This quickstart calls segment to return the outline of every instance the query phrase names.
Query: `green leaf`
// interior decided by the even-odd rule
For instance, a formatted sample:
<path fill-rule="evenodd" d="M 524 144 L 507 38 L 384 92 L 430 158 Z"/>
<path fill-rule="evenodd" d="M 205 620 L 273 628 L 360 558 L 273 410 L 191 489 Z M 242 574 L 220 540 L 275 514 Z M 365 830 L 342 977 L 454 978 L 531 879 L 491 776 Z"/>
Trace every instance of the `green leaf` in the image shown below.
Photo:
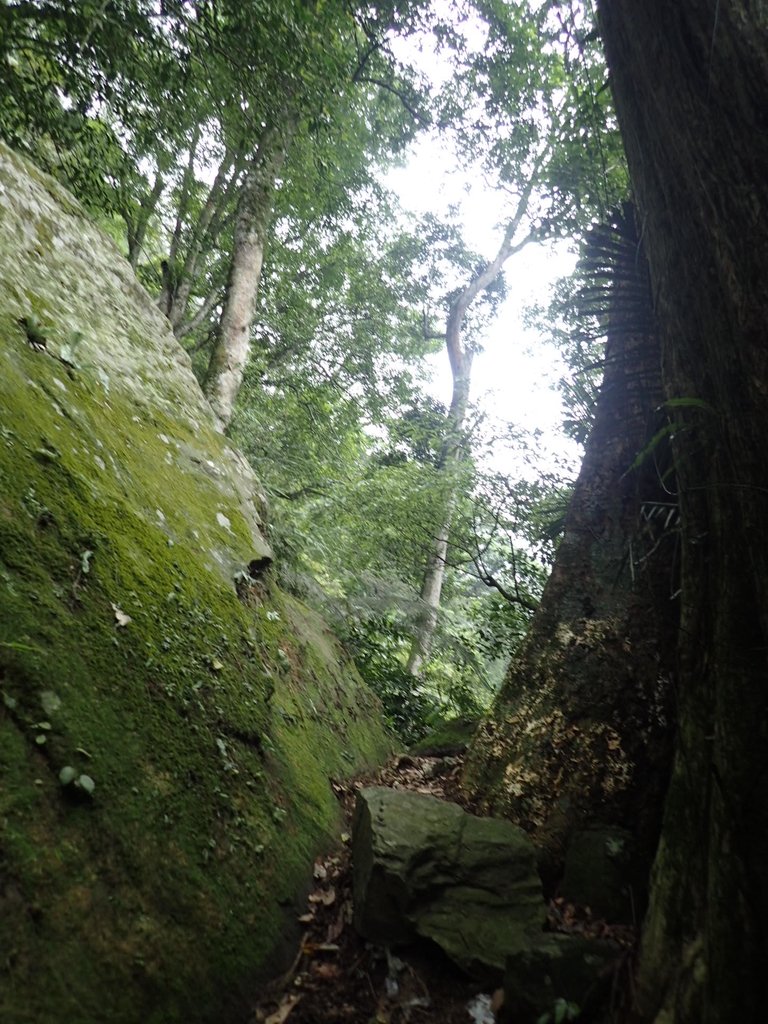
<path fill-rule="evenodd" d="M 656 449 L 663 439 L 672 435 L 681 429 L 679 424 L 668 423 L 658 430 L 647 444 L 643 447 L 634 460 L 627 471 L 628 473 L 635 469 L 639 468 Z"/>
<path fill-rule="evenodd" d="M 96 786 L 95 782 L 89 775 L 81 774 L 76 781 L 77 786 L 89 795 L 92 795 Z"/>
<path fill-rule="evenodd" d="M 76 769 L 69 765 L 62 767 L 59 773 L 59 780 L 62 786 L 67 786 L 74 782 L 78 775 Z"/>
<path fill-rule="evenodd" d="M 40 703 L 46 715 L 52 716 L 58 711 L 61 705 L 61 700 L 56 693 L 50 690 L 43 690 L 40 695 Z"/>

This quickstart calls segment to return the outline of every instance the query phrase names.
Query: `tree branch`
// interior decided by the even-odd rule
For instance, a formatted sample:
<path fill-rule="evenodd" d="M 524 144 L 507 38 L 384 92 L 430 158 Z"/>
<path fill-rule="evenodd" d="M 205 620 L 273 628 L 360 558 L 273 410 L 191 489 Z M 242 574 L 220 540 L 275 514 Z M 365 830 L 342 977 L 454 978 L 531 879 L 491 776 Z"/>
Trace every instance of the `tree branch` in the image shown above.
<path fill-rule="evenodd" d="M 222 301 L 224 292 L 224 287 L 220 286 L 217 288 L 212 289 L 195 315 L 187 322 L 174 328 L 174 335 L 180 340 L 198 328 L 207 318 L 216 305 Z"/>
<path fill-rule="evenodd" d="M 424 115 L 415 108 L 412 103 L 406 96 L 403 91 L 392 83 L 382 79 L 359 76 L 358 81 L 364 83 L 374 85 L 384 90 L 389 92 L 398 98 L 405 109 L 421 128 L 427 128 L 431 126 L 431 118 Z"/>

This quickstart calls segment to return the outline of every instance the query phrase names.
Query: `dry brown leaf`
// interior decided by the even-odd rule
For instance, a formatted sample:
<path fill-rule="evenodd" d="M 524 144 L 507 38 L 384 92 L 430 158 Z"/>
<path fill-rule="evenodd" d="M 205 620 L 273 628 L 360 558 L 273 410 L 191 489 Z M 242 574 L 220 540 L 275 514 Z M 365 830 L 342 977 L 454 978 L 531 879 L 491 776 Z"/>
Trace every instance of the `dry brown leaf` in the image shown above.
<path fill-rule="evenodd" d="M 289 994 L 284 997 L 278 1009 L 267 1017 L 264 1024 L 284 1024 L 291 1012 L 302 998 L 302 994 Z"/>
<path fill-rule="evenodd" d="M 324 906 L 330 906 L 336 901 L 336 890 L 331 886 L 328 890 L 317 890 L 309 895 L 308 899 L 310 903 L 316 904 L 320 904 Z"/>
<path fill-rule="evenodd" d="M 324 880 L 327 876 L 327 870 L 323 863 L 317 860 L 314 865 L 313 875 L 316 880 Z"/>
<path fill-rule="evenodd" d="M 503 988 L 498 988 L 493 992 L 491 1000 L 491 1009 L 494 1015 L 498 1016 L 499 1012 L 504 1004 L 505 999 L 504 990 Z"/>
<path fill-rule="evenodd" d="M 346 900 L 341 906 L 334 922 L 327 928 L 326 939 L 327 942 L 335 942 L 343 932 L 345 925 L 351 921 L 352 917 L 352 908 L 350 900 Z"/>
<path fill-rule="evenodd" d="M 311 966 L 311 972 L 313 976 L 325 981 L 336 980 L 341 976 L 341 969 L 337 964 L 330 962 L 325 962 L 315 961 Z"/>

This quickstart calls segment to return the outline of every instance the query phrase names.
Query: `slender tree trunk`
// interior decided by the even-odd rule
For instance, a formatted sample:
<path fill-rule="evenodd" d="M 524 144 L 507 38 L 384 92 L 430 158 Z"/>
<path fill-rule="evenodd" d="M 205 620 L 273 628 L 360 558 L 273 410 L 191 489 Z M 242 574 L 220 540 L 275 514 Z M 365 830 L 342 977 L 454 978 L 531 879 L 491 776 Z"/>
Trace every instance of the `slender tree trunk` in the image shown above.
<path fill-rule="evenodd" d="M 171 308 L 179 277 L 177 262 L 186 216 L 195 179 L 194 165 L 200 138 L 200 129 L 197 125 L 193 132 L 180 189 L 175 225 L 169 249 L 168 258 L 162 263 L 162 287 L 156 302 L 159 309 L 170 319 Z"/>
<path fill-rule="evenodd" d="M 725 1024 L 764 1021 L 768 1002 L 768 682 L 768 182 L 768 7 L 739 0 L 600 0 L 599 14 L 622 132 L 639 206 L 664 335 L 664 371 L 668 397 L 680 400 L 675 445 L 683 527 L 679 669 L 679 734 L 643 942 L 637 1008 L 640 1019 L 667 1024 Z"/>
<path fill-rule="evenodd" d="M 286 157 L 287 133 L 266 130 L 258 150 L 247 169 L 240 195 L 235 220 L 234 245 L 218 338 L 212 353 L 204 387 L 220 427 L 224 429 L 230 422 L 250 351 L 250 330 L 254 315 L 256 298 L 272 211 L 275 182 Z"/>
<path fill-rule="evenodd" d="M 461 327 L 467 306 L 457 302 L 452 309 L 448 320 L 446 340 L 452 371 L 452 399 L 448 415 L 447 431 L 441 446 L 438 469 L 441 478 L 445 483 L 441 519 L 429 553 L 420 593 L 422 610 L 416 626 L 406 671 L 413 676 L 419 676 L 430 655 L 437 622 L 446 567 L 450 532 L 457 499 L 455 476 L 462 458 L 462 435 L 469 399 L 473 353 L 463 349 L 461 342 Z"/>
<path fill-rule="evenodd" d="M 235 189 L 242 168 L 237 161 L 232 171 L 233 155 L 228 150 L 217 170 L 215 178 L 193 230 L 171 299 L 168 315 L 177 338 L 189 332 L 184 329 L 191 295 L 198 276 L 200 258 L 204 250 L 215 246 L 231 194 Z"/>
<path fill-rule="evenodd" d="M 674 555 L 677 535 L 669 527 L 675 516 L 657 445 L 647 459 L 637 459 L 657 431 L 662 397 L 660 351 L 652 310 L 647 271 L 637 244 L 633 221 L 623 218 L 623 258 L 614 268 L 604 376 L 594 424 L 566 518 L 565 530 L 551 574 L 522 649 L 512 665 L 491 713 L 476 737 L 468 756 L 465 784 L 483 809 L 513 819 L 531 833 L 542 850 L 542 862 L 553 879 L 561 868 L 568 840 L 574 829 L 597 823 L 626 827 L 635 834 L 647 869 L 654 853 L 669 765 L 669 695 L 676 631 Z"/>
<path fill-rule="evenodd" d="M 454 301 L 449 312 L 446 329 L 446 347 L 452 374 L 452 397 L 438 467 L 444 482 L 442 516 L 428 556 L 420 596 L 423 609 L 416 624 L 406 670 L 413 677 L 419 676 L 430 655 L 437 624 L 451 528 L 457 499 L 455 476 L 461 460 L 462 435 L 469 401 L 473 352 L 463 347 L 462 332 L 467 311 L 478 296 L 490 287 L 500 274 L 507 260 L 533 240 L 533 233 L 515 243 L 514 238 L 527 211 L 534 182 L 533 175 L 521 194 L 515 214 L 507 226 L 502 243 L 496 255 L 469 283 Z"/>
<path fill-rule="evenodd" d="M 142 197 L 138 216 L 134 222 L 126 216 L 126 222 L 128 226 L 128 257 L 131 267 L 135 270 L 137 269 L 150 219 L 154 213 L 163 190 L 165 183 L 162 173 L 158 172 L 151 192 Z"/>

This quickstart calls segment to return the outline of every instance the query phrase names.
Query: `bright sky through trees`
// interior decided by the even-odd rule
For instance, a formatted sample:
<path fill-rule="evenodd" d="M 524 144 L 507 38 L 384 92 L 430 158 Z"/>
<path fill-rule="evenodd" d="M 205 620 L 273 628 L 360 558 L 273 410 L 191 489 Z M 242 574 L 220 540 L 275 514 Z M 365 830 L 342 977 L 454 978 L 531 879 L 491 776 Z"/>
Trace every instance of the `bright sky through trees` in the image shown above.
<path fill-rule="evenodd" d="M 552 285 L 561 277 L 572 272 L 576 259 L 566 240 L 530 245 L 510 260 L 505 270 L 508 294 L 495 320 L 489 324 L 473 369 L 472 401 L 494 420 L 530 431 L 542 430 L 542 447 L 575 462 L 580 456 L 578 445 L 562 434 L 562 405 L 556 384 L 566 368 L 554 345 L 524 323 L 524 312 L 530 305 L 547 302 Z M 448 148 L 433 137 L 421 138 L 403 165 L 389 172 L 385 181 L 397 193 L 405 210 L 418 216 L 428 213 L 444 217 L 452 207 L 458 207 L 458 218 L 468 244 L 484 256 L 491 256 L 499 245 L 498 211 L 501 198 L 479 171 L 474 177 L 458 167 L 458 162 Z M 445 403 L 450 395 L 451 379 L 446 353 L 442 350 L 431 357 L 434 397 Z M 509 456 L 500 452 L 501 467 L 506 469 Z"/>

